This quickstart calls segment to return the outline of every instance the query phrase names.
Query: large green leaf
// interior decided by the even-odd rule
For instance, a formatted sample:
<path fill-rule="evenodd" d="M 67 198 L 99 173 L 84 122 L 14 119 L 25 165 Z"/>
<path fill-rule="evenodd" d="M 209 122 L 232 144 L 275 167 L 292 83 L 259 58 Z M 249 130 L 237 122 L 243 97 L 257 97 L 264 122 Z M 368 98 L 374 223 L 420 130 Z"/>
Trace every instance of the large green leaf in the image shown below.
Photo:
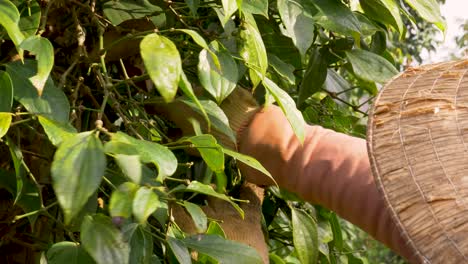
<path fill-rule="evenodd" d="M 354 49 L 346 52 L 346 56 L 352 65 L 354 72 L 357 76 L 367 81 L 383 83 L 387 81 L 391 78 L 398 73 L 398 72 L 394 66 L 384 58 L 371 52 L 363 50 L 358 49 Z"/>
<path fill-rule="evenodd" d="M 228 51 L 216 41 L 212 41 L 210 45 L 209 49 L 204 49 L 199 53 L 198 73 L 199 79 L 204 88 L 215 98 L 219 105 L 235 88 L 237 84 L 238 74 L 238 69 L 236 63 Z M 218 58 L 218 66 L 215 62 L 212 55 L 210 54 L 209 50 Z"/>
<path fill-rule="evenodd" d="M 440 30 L 444 31 L 445 29 L 445 22 L 441 15 L 440 11 L 440 7 L 439 3 L 435 0 L 405 0 L 405 2 L 409 4 L 413 9 L 417 11 L 420 16 L 424 19 L 430 22 L 435 24 Z"/>
<path fill-rule="evenodd" d="M 68 224 L 76 216 L 86 203 L 88 199 L 98 188 L 105 170 L 106 165 L 106 161 L 101 142 L 94 131 L 80 133 L 63 141 L 55 153 L 51 168 L 52 184 L 58 200 L 64 212 L 65 223 Z"/>
<path fill-rule="evenodd" d="M 273 54 L 268 54 L 268 60 L 270 65 L 275 71 L 277 73 L 290 84 L 293 85 L 295 84 L 295 77 L 294 73 L 295 69 L 294 66 L 283 61 L 275 55 Z"/>
<path fill-rule="evenodd" d="M 151 79 L 166 102 L 172 101 L 176 94 L 182 70 L 182 65 L 180 56 L 176 46 L 171 40 L 163 36 L 153 33 L 144 37 L 140 44 L 141 54 L 144 64 Z"/>
<path fill-rule="evenodd" d="M 150 188 L 144 186 L 139 188 L 135 195 L 132 206 L 133 210 L 133 214 L 140 223 L 144 223 L 150 215 L 158 209 L 160 203 L 158 195 Z"/>
<path fill-rule="evenodd" d="M 390 25 L 394 27 L 402 35 L 405 31 L 405 27 L 401 17 L 398 3 L 394 0 L 360 0 L 361 6 L 367 16 L 386 25 Z"/>
<path fill-rule="evenodd" d="M 192 263 L 189 251 L 187 247 L 181 240 L 174 238 L 170 236 L 167 236 L 167 242 L 169 246 L 169 247 L 177 260 L 180 264 L 188 264 Z"/>
<path fill-rule="evenodd" d="M 224 21 L 222 21 L 222 23 L 223 25 L 227 23 L 227 21 L 229 21 L 234 13 L 235 12 L 237 11 L 238 7 L 236 0 L 221 0 L 224 13 Z"/>
<path fill-rule="evenodd" d="M 187 201 L 184 201 L 184 206 L 188 212 L 191 216 L 196 228 L 199 233 L 204 233 L 207 229 L 207 222 L 208 220 L 206 215 L 199 205 L 191 203 Z"/>
<path fill-rule="evenodd" d="M 39 27 L 41 16 L 41 7 L 37 1 L 26 1 L 16 0 L 15 3 L 19 3 L 17 5 L 20 15 L 19 27 L 23 34 L 27 37 L 35 35 L 35 34 Z"/>
<path fill-rule="evenodd" d="M 313 41 L 314 35 L 313 31 L 314 29 L 315 20 L 312 18 L 315 14 L 316 10 L 308 7 L 306 1 L 278 0 L 277 3 L 282 22 L 286 29 L 286 35 L 290 37 L 293 40 L 294 44 L 298 49 L 301 55 L 304 56 L 311 45 Z"/>
<path fill-rule="evenodd" d="M 340 1 L 318 0 L 313 0 L 313 2 L 320 11 L 317 23 L 329 30 L 335 32 L 345 35 L 351 35 L 357 38 L 360 33 L 360 23 L 352 11 Z"/>
<path fill-rule="evenodd" d="M 0 112 L 0 139 L 8 132 L 12 119 L 12 114 L 10 113 Z"/>
<path fill-rule="evenodd" d="M 80 236 L 83 247 L 93 258 L 98 264 L 107 264 L 111 263 L 116 264 L 125 264 L 129 263 L 130 248 L 119 229 L 114 226 L 111 219 L 107 216 L 100 214 L 94 215 L 86 215 L 81 226 L 81 231 Z"/>
<path fill-rule="evenodd" d="M 261 164 L 261 163 L 254 158 L 250 156 L 246 155 L 227 149 L 223 149 L 223 152 L 227 155 L 228 155 L 245 164 L 263 173 L 269 177 L 275 182 L 274 178 L 272 176 Z"/>
<path fill-rule="evenodd" d="M 268 0 L 242 0 L 242 10 L 243 12 L 247 12 L 253 14 L 264 15 L 262 16 L 268 17 Z"/>
<path fill-rule="evenodd" d="M 318 48 L 312 50 L 306 70 L 300 87 L 298 101 L 298 105 L 300 105 L 308 98 L 316 92 L 320 91 L 324 82 L 325 82 L 327 75 L 327 68 L 328 64 L 325 58 L 321 54 Z"/>
<path fill-rule="evenodd" d="M 23 65 L 20 61 L 11 62 L 5 65 L 13 84 L 14 94 L 15 99 L 19 101 L 30 113 L 41 114 L 59 122 L 66 123 L 68 122 L 70 108 L 68 99 L 62 90 L 55 86 L 51 78 L 46 81 L 42 96 L 39 96 L 38 92 L 29 79 L 36 74 L 37 65 L 35 60 L 25 60 Z"/>
<path fill-rule="evenodd" d="M 24 39 L 24 36 L 21 31 L 19 27 L 20 14 L 18 10 L 14 4 L 10 1 L 4 1 L 0 1 L 0 25 L 4 27 L 8 34 L 11 39 L 17 48 Z"/>
<path fill-rule="evenodd" d="M 0 70 L 0 95 L 1 93 L 0 100 L 0 112 L 10 112 L 11 110 L 12 105 L 13 101 L 13 85 L 8 73 Z"/>
<path fill-rule="evenodd" d="M 246 64 L 249 69 L 249 76 L 254 87 L 256 87 L 263 79 L 266 73 L 268 66 L 268 62 L 266 50 L 262 39 L 260 34 L 255 27 L 248 23 L 244 23 L 243 28 L 240 33 L 241 42 L 241 46 L 240 53 Z"/>
<path fill-rule="evenodd" d="M 153 242 L 152 235 L 149 229 L 135 223 L 133 223 L 128 225 L 123 228 L 123 235 L 126 241 L 128 241 L 130 246 L 130 253 L 129 264 L 148 264 L 152 263 L 151 258 L 153 250 Z"/>
<path fill-rule="evenodd" d="M 64 242 L 59 242 L 52 245 L 47 252 L 46 257 L 47 255 L 47 264 L 61 264 L 65 263 L 72 264 L 82 264 L 84 263 L 91 264 L 95 263 L 91 256 L 84 250 L 80 244 L 74 242 L 66 241 L 62 241 Z"/>
<path fill-rule="evenodd" d="M 49 139 L 55 146 L 59 146 L 62 141 L 70 138 L 76 134 L 77 132 L 75 128 L 68 123 L 61 123 L 57 121 L 48 118 L 44 116 L 38 115 L 38 119 Z"/>
<path fill-rule="evenodd" d="M 213 188 L 212 186 L 201 183 L 197 181 L 193 181 L 183 190 L 193 192 L 204 194 L 210 196 L 216 197 L 217 198 L 228 202 L 238 211 L 242 218 L 244 217 L 244 213 L 242 209 L 234 202 L 227 196 L 221 193 L 216 192 Z"/>
<path fill-rule="evenodd" d="M 204 117 L 207 124 L 208 129 L 211 129 L 211 121 L 208 115 L 203 106 L 194 92 L 190 81 L 188 79 L 184 72 L 182 70 L 181 74 L 181 78 L 180 81 L 179 86 L 182 91 L 189 99 L 193 101 L 193 102 L 198 108 L 198 109 Z"/>
<path fill-rule="evenodd" d="M 283 90 L 279 87 L 272 81 L 268 78 L 265 78 L 263 82 L 265 88 L 269 91 L 284 113 L 290 124 L 293 130 L 300 142 L 303 142 L 305 137 L 305 123 L 303 118 L 301 112 L 297 110 L 296 106 L 292 98 Z"/>
<path fill-rule="evenodd" d="M 217 144 L 216 139 L 212 135 L 208 134 L 203 134 L 205 135 L 201 135 L 188 138 L 186 140 L 194 145 L 194 147 L 198 149 L 202 157 L 212 171 L 216 172 L 220 172 L 224 171 L 224 155 L 221 146 Z"/>
<path fill-rule="evenodd" d="M 129 218 L 132 214 L 132 204 L 134 200 L 135 195 L 138 189 L 138 185 L 131 182 L 125 182 L 119 186 L 116 190 L 112 192 L 109 203 L 109 212 L 112 217 L 120 217 Z"/>
<path fill-rule="evenodd" d="M 54 63 L 54 50 L 52 45 L 48 39 L 38 36 L 31 36 L 22 42 L 19 47 L 25 50 L 29 51 L 36 56 L 37 64 L 37 71 L 35 75 L 29 78 L 31 82 L 37 90 L 39 96 L 41 96 L 46 82 L 53 67 Z"/>
<path fill-rule="evenodd" d="M 183 243 L 188 247 L 198 252 L 209 256 L 217 260 L 221 263 L 226 264 L 248 263 L 251 264 L 257 263 L 259 264 L 263 263 L 262 259 L 256 250 L 244 244 L 237 242 L 229 240 L 224 239 L 217 235 L 196 235 L 183 239 Z"/>
<path fill-rule="evenodd" d="M 113 133 L 111 140 L 106 145 L 106 153 L 129 155 L 139 155 L 140 161 L 144 163 L 152 163 L 159 169 L 159 177 L 162 179 L 173 174 L 177 168 L 177 160 L 173 153 L 166 147 L 156 143 L 148 141 L 136 139 L 122 132 Z"/>
<path fill-rule="evenodd" d="M 111 21 L 113 25 L 117 25 L 127 20 L 136 19 L 157 14 L 161 16 L 165 17 L 163 10 L 159 7 L 151 4 L 149 0 L 137 0 L 139 1 L 131 0 L 113 0 L 107 1 L 103 4 L 103 10 L 106 17 Z"/>
<path fill-rule="evenodd" d="M 318 255 L 318 240 L 317 225 L 313 218 L 301 210 L 295 208 L 291 208 L 292 219 L 293 237 L 294 247 L 301 262 L 302 263 L 316 263 Z"/>

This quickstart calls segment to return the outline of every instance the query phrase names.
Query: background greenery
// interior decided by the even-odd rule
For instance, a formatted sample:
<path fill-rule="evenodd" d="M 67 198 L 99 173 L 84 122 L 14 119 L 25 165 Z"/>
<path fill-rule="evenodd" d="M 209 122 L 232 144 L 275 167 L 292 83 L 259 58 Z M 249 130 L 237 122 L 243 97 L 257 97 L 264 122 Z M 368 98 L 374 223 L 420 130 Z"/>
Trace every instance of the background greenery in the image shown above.
<path fill-rule="evenodd" d="M 368 105 L 383 83 L 414 61 L 421 61 L 419 54 L 422 49 L 434 50 L 433 33 L 445 28 L 436 0 L 276 0 L 207 0 L 166 1 L 152 0 L 47 0 L 0 0 L 0 189 L 0 262 L 5 263 L 94 263 L 134 263 L 191 262 L 190 250 L 199 252 L 199 262 L 252 263 L 260 261 L 257 253 L 244 245 L 224 240 L 218 224 L 207 217 L 199 208 L 208 195 L 230 202 L 237 209 L 238 188 L 243 180 L 236 166 L 236 162 L 245 162 L 261 171 L 263 167 L 242 155 L 226 151 L 215 136 L 220 135 L 235 140 L 227 118 L 218 105 L 237 87 L 254 92 L 259 102 L 266 104 L 276 103 L 283 109 L 299 139 L 304 137 L 304 122 L 317 124 L 364 138 Z M 268 190 L 263 206 L 264 226 L 269 242 L 271 263 L 403 263 L 400 258 L 327 209 L 306 203 L 291 194 L 273 187 Z M 203 115 L 211 129 L 182 139 L 180 129 L 163 116 L 147 112 L 145 102 L 168 102 L 178 100 Z M 186 207 L 201 234 L 196 236 L 185 235 L 175 224 L 168 209 L 172 202 Z M 198 149 L 202 157 L 190 155 L 192 147 Z"/>

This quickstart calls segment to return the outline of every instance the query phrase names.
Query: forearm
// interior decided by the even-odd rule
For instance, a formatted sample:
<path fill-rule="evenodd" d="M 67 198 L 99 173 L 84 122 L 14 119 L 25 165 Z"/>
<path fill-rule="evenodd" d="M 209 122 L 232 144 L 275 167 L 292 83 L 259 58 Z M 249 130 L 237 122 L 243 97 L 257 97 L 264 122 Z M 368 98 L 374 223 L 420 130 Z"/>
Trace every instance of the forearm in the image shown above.
<path fill-rule="evenodd" d="M 307 126 L 306 141 L 302 144 L 298 141 L 283 114 L 277 107 L 272 106 L 256 114 L 248 127 L 240 135 L 239 150 L 258 159 L 274 177 L 280 186 L 296 193 L 307 201 L 325 206 L 359 227 L 409 260 L 411 256 L 390 216 L 382 198 L 375 185 L 370 168 L 365 141 L 316 126 Z"/>

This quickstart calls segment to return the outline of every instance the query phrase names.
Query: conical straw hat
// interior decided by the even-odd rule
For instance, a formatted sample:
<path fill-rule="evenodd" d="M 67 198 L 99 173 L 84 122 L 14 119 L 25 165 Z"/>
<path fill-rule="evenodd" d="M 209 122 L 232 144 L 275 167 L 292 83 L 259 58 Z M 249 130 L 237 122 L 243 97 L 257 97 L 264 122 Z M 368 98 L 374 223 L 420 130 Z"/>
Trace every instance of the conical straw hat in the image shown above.
<path fill-rule="evenodd" d="M 381 91 L 376 99 L 370 116 L 368 128 L 368 149 L 374 176 L 378 187 L 384 195 L 387 205 L 405 238 L 407 243 L 421 263 L 468 263 L 468 58 L 466 60 L 435 64 L 409 69 L 392 79 Z"/>

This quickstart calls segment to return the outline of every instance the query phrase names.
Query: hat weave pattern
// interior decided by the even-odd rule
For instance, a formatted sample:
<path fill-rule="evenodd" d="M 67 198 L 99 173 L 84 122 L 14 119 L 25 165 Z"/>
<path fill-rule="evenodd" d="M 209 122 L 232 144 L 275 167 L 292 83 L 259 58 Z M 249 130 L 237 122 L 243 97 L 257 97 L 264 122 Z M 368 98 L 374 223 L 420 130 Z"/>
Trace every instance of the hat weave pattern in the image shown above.
<path fill-rule="evenodd" d="M 373 172 L 377 186 L 382 192 L 389 209 L 407 241 L 408 246 L 412 248 L 421 263 L 468 263 L 468 59 L 429 65 L 409 69 L 392 79 L 381 91 L 375 101 L 369 118 L 368 131 L 368 150 Z"/>

